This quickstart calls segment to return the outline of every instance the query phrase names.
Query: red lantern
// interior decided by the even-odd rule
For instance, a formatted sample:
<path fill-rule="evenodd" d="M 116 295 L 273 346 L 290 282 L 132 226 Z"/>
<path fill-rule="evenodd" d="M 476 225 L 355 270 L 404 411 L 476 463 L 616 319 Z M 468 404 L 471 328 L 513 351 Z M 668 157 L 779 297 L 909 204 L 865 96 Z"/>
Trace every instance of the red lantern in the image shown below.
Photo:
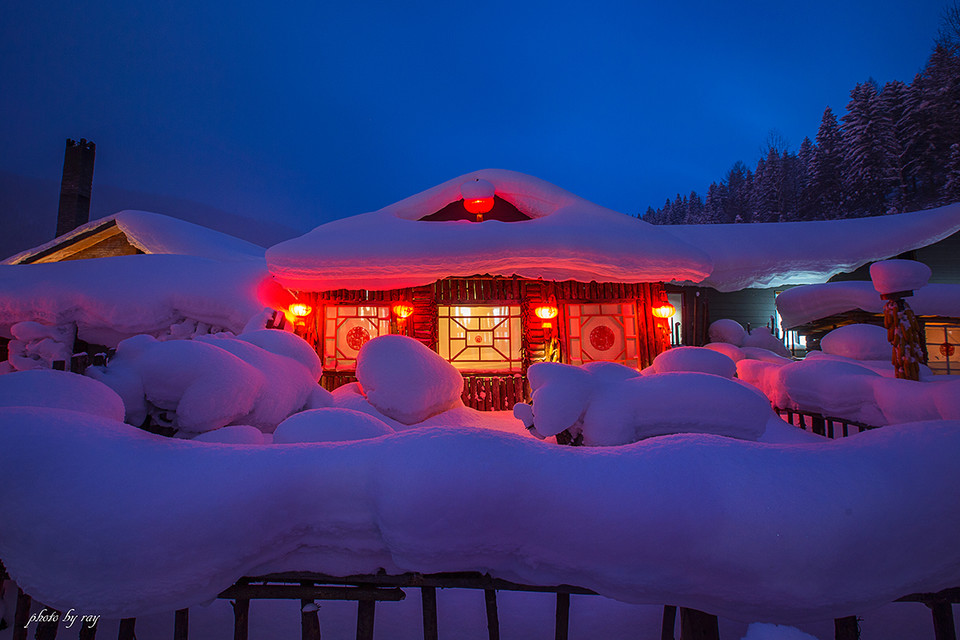
<path fill-rule="evenodd" d="M 288 309 L 291 315 L 295 317 L 301 318 L 309 315 L 312 311 L 312 307 L 306 304 L 302 303 L 294 303 L 289 305 Z"/>
<path fill-rule="evenodd" d="M 542 320 L 551 320 L 558 315 L 558 308 L 555 300 L 551 299 L 549 302 L 543 305 L 536 307 L 534 311 L 536 316 Z"/>
<path fill-rule="evenodd" d="M 464 207 L 469 213 L 481 215 L 490 211 L 493 208 L 494 200 L 493 196 L 488 198 L 464 199 Z"/>
<path fill-rule="evenodd" d="M 477 215 L 477 221 L 481 223 L 483 214 L 489 212 L 494 205 L 495 186 L 488 181 L 477 178 L 473 181 L 462 184 L 460 189 L 465 209 L 470 213 Z"/>
<path fill-rule="evenodd" d="M 394 305 L 392 309 L 394 313 L 398 318 L 402 319 L 406 319 L 412 315 L 414 310 L 412 306 L 408 303 L 402 302 Z"/>
<path fill-rule="evenodd" d="M 662 302 L 659 306 L 652 308 L 652 313 L 655 317 L 664 319 L 669 318 L 673 316 L 676 310 L 674 306 L 668 302 Z"/>

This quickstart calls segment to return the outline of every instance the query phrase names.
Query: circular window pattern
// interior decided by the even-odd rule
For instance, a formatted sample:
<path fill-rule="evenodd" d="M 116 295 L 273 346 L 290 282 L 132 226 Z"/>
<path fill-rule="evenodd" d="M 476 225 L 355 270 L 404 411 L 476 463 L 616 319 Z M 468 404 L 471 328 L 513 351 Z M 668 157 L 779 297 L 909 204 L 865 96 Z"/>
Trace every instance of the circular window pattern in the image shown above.
<path fill-rule="evenodd" d="M 589 341 L 593 348 L 599 351 L 607 351 L 612 347 L 616 339 L 614 332 L 607 325 L 599 325 L 592 330 L 589 335 Z"/>
<path fill-rule="evenodd" d="M 940 354 L 948 358 L 953 356 L 955 352 L 955 346 L 949 343 L 945 342 L 939 346 L 939 350 Z"/>
<path fill-rule="evenodd" d="M 366 329 L 360 326 L 354 326 L 346 333 L 346 343 L 349 348 L 358 351 L 366 342 L 370 340 L 370 335 Z"/>

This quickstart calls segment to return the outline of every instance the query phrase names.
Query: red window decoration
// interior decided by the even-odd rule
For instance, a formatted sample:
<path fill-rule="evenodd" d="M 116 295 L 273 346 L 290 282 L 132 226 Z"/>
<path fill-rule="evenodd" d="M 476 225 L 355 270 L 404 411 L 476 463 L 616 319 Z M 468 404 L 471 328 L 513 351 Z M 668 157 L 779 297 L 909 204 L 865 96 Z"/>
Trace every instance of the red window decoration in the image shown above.
<path fill-rule="evenodd" d="M 513 372 L 522 370 L 520 306 L 440 306 L 438 310 L 439 338 L 437 351 L 459 369 L 467 371 L 502 372 Z"/>
<path fill-rule="evenodd" d="M 927 364 L 935 374 L 941 374 L 956 375 L 960 374 L 960 352 L 957 348 L 960 344 L 960 326 L 936 323 L 926 323 L 925 329 L 928 360 Z"/>
<path fill-rule="evenodd" d="M 324 347 L 323 360 L 325 369 L 341 371 L 355 370 L 357 354 L 364 344 L 371 339 L 390 332 L 390 308 L 386 306 L 329 305 L 325 307 L 324 336 Z"/>
<path fill-rule="evenodd" d="M 627 366 L 635 367 L 639 366 L 639 338 L 635 303 L 616 304 L 564 304 L 565 325 L 567 329 L 566 339 L 569 362 L 577 365 L 597 360 L 618 362 Z"/>

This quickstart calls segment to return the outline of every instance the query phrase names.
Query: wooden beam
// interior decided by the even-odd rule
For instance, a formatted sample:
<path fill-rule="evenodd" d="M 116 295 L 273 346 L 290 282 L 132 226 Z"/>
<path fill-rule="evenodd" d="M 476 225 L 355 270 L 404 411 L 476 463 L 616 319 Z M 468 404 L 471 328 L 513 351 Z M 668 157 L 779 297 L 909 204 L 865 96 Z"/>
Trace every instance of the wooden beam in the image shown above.
<path fill-rule="evenodd" d="M 238 599 L 231 602 L 234 613 L 234 640 L 248 640 L 249 599 Z"/>
<path fill-rule="evenodd" d="M 665 605 L 663 612 L 661 628 L 661 640 L 674 640 L 674 633 L 676 622 L 677 606 Z"/>
<path fill-rule="evenodd" d="M 422 611 L 423 623 L 424 640 L 438 640 L 438 614 L 437 605 L 436 588 L 427 586 L 421 588 Z"/>
<path fill-rule="evenodd" d="M 569 634 L 570 593 L 557 593 L 555 635 L 555 640 L 568 640 Z"/>
<path fill-rule="evenodd" d="M 716 616 L 698 610 L 681 607 L 680 612 L 681 640 L 719 640 L 718 620 Z"/>
<path fill-rule="evenodd" d="M 188 640 L 189 620 L 189 610 L 185 608 L 183 609 L 176 610 L 175 615 L 174 640 Z"/>
<path fill-rule="evenodd" d="M 496 595 L 496 591 L 492 589 L 486 589 L 484 591 L 488 631 L 489 640 L 500 640 L 499 622 Z"/>
<path fill-rule="evenodd" d="M 835 619 L 835 640 L 860 640 L 860 633 L 857 616 L 849 616 Z"/>
<path fill-rule="evenodd" d="M 372 600 L 360 600 L 358 603 L 357 635 L 356 636 L 357 640 L 373 640 L 374 636 L 375 608 L 376 601 Z"/>

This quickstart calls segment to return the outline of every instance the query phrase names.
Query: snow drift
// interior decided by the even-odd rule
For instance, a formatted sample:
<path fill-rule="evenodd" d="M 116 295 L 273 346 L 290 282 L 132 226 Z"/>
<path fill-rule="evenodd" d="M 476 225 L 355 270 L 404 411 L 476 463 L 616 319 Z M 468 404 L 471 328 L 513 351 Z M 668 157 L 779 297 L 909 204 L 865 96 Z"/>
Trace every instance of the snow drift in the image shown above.
<path fill-rule="evenodd" d="M 0 464 L 9 479 L 0 485 L 0 555 L 17 583 L 40 601 L 58 608 L 81 607 L 111 617 L 137 616 L 195 605 L 213 597 L 240 577 L 287 569 L 337 573 L 479 571 L 528 584 L 576 584 L 626 602 L 679 604 L 746 621 L 790 622 L 843 616 L 873 608 L 910 592 L 941 590 L 960 582 L 960 548 L 954 543 L 960 522 L 960 469 L 954 457 L 960 446 L 960 422 L 909 424 L 815 445 L 768 445 L 706 435 L 669 436 L 618 448 L 555 447 L 527 438 L 470 429 L 428 428 L 358 442 L 254 447 L 164 439 L 102 417 L 58 409 L 0 408 Z"/>

